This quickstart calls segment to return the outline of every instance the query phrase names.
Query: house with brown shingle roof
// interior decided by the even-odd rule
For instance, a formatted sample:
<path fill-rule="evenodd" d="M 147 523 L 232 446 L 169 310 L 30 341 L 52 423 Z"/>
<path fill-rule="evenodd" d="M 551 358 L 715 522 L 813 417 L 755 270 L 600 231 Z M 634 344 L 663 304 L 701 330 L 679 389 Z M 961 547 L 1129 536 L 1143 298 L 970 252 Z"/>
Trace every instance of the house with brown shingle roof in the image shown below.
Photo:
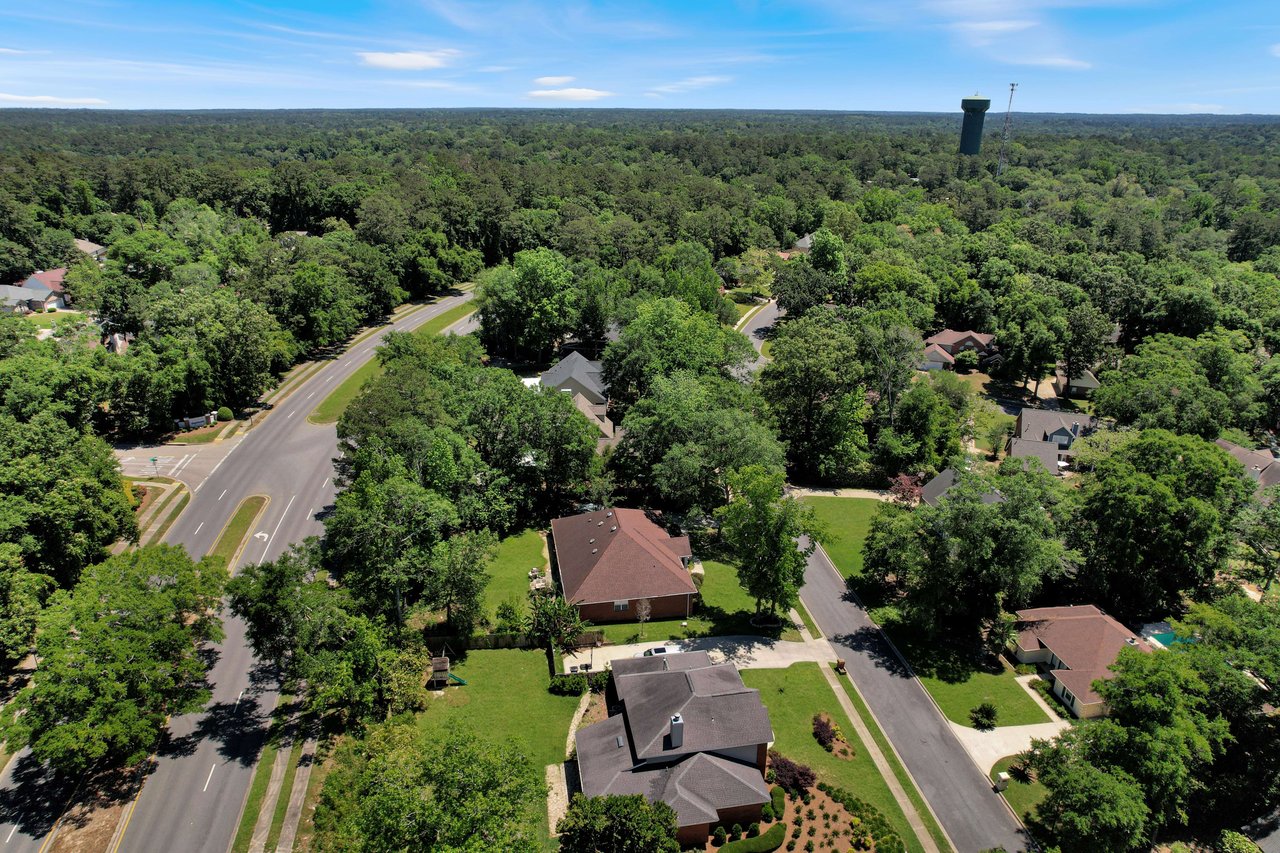
<path fill-rule="evenodd" d="M 977 353 L 980 358 L 989 354 L 993 348 L 994 342 L 994 335 L 972 331 L 960 331 L 946 329 L 924 340 L 926 348 L 935 344 L 948 354 L 954 356 L 966 350 L 971 350 Z"/>
<path fill-rule="evenodd" d="M 651 619 L 685 618 L 692 614 L 692 599 L 698 593 L 687 566 L 692 555 L 688 537 L 672 537 L 638 509 L 616 508 L 595 511 L 553 520 L 551 542 L 559 584 L 565 599 L 577 606 L 582 617 L 592 622 L 630 621 L 634 619 L 638 600 L 649 599 Z"/>
<path fill-rule="evenodd" d="M 1268 488 L 1280 482 L 1280 465 L 1276 457 L 1268 451 L 1247 449 L 1224 439 L 1219 439 L 1214 442 L 1243 465 L 1248 476 L 1257 484 L 1256 489 L 1259 494 Z"/>
<path fill-rule="evenodd" d="M 1018 635 L 1010 649 L 1019 662 L 1044 665 L 1054 693 L 1080 718 L 1098 717 L 1105 713 L 1105 704 L 1093 686 L 1094 682 L 1111 678 L 1115 674 L 1109 669 L 1123 648 L 1132 647 L 1144 652 L 1152 651 L 1153 647 L 1095 605 L 1080 605 L 1027 609 L 1016 612 Z"/>
<path fill-rule="evenodd" d="M 683 846 L 703 845 L 715 825 L 759 822 L 762 806 L 771 798 L 764 777 L 767 752 L 774 738 L 768 712 L 755 689 L 747 688 L 733 664 L 714 665 L 705 650 L 646 658 L 624 658 L 613 661 L 608 697 L 611 717 L 578 730 L 575 736 L 576 757 L 582 793 L 587 796 L 641 794 L 652 802 L 665 801 L 677 813 L 678 839 Z"/>

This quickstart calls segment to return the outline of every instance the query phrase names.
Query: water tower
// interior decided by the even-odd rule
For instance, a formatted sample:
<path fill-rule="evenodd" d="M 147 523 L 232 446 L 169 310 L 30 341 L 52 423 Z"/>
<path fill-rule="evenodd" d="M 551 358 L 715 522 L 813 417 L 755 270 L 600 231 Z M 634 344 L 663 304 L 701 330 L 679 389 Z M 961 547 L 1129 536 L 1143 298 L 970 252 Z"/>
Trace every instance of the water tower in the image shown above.
<path fill-rule="evenodd" d="M 964 114 L 959 152 L 965 155 L 979 155 L 981 147 L 984 115 L 990 106 L 991 100 L 976 94 L 962 99 L 961 104 Z"/>

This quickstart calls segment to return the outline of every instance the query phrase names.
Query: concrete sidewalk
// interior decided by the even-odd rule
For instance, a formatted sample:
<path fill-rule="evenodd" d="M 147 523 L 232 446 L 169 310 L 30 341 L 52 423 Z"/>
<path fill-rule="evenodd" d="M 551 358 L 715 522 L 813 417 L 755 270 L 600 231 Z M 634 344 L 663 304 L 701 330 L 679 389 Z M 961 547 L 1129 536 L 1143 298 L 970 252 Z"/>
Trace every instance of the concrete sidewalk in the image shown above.
<path fill-rule="evenodd" d="M 796 662 L 833 662 L 837 657 L 831 646 L 822 640 L 805 642 L 785 641 L 750 635 L 732 635 L 681 640 L 677 642 L 682 651 L 707 651 L 714 662 L 732 662 L 739 668 L 785 668 Z M 592 648 L 564 657 L 565 671 L 571 666 L 590 664 L 592 671 L 602 670 L 614 659 L 636 657 L 647 649 L 664 645 L 672 645 L 674 641 L 653 641 L 643 643 Z"/>
<path fill-rule="evenodd" d="M 1055 737 L 1071 725 L 1068 721 L 1058 720 L 1053 722 L 1016 726 L 1003 726 L 987 731 L 982 731 L 948 721 L 957 738 L 979 767 L 989 775 L 992 767 L 1001 759 L 1030 749 L 1032 738 L 1049 739 Z"/>

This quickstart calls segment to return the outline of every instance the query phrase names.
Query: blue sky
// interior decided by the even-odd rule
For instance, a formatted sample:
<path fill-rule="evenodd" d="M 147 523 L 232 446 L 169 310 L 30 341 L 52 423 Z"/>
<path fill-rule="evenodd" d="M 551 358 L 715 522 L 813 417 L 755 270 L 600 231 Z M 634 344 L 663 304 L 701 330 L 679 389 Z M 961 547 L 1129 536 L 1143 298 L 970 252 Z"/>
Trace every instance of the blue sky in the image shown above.
<path fill-rule="evenodd" d="M 1002 109 L 1010 81 L 1020 84 L 1014 108 L 1034 112 L 1280 113 L 1280 3 L 1275 0 L 714 0 L 603 2 L 487 0 L 222 0 L 56 0 L 44 3 L 0 0 L 0 106 L 85 106 L 114 108 L 509 107 L 563 106 L 957 111 L 960 97 L 980 90 Z"/>

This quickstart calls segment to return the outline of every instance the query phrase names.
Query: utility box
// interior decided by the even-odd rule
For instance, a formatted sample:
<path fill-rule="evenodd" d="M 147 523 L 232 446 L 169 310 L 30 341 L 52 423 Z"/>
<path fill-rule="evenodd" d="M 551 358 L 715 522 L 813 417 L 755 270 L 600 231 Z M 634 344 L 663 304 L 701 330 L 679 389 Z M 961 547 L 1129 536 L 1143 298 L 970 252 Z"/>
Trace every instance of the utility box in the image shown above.
<path fill-rule="evenodd" d="M 995 784 L 995 790 L 999 792 L 1004 792 L 1008 787 L 1010 780 L 1010 775 L 1006 772 L 1001 772 L 997 774 Z"/>

